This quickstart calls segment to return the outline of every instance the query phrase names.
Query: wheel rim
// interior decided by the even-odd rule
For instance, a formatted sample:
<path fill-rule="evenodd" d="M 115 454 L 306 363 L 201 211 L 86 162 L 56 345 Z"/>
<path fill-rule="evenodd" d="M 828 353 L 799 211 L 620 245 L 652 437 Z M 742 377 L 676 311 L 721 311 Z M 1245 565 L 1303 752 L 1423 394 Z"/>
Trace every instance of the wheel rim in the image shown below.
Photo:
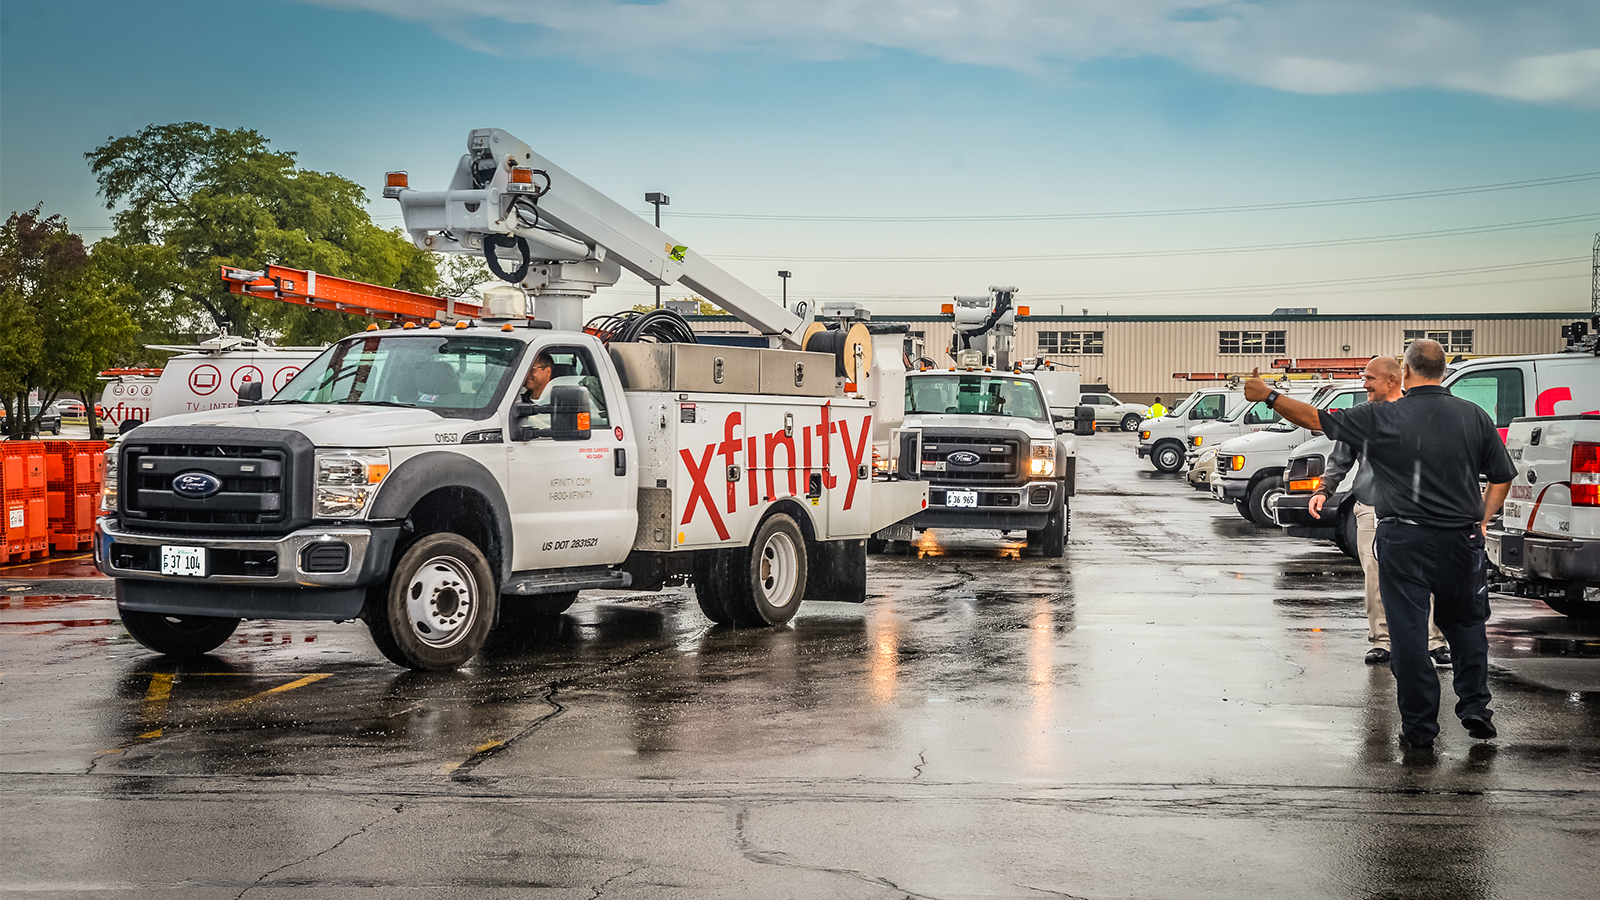
<path fill-rule="evenodd" d="M 1276 499 L 1285 492 L 1280 489 L 1273 489 L 1263 493 L 1261 508 L 1257 511 L 1262 514 L 1264 521 L 1272 525 L 1278 525 Z"/>
<path fill-rule="evenodd" d="M 463 562 L 452 557 L 440 556 L 429 559 L 419 566 L 406 588 L 407 613 L 411 628 L 418 640 L 432 647 L 441 648 L 452 646 L 465 637 L 476 617 L 479 606 L 475 578 Z"/>
<path fill-rule="evenodd" d="M 1158 460 L 1163 468 L 1170 469 L 1176 468 L 1177 462 L 1177 452 L 1170 448 L 1164 448 L 1159 455 Z"/>
<path fill-rule="evenodd" d="M 782 608 L 793 602 L 799 567 L 797 547 L 788 534 L 778 532 L 771 535 L 760 550 L 759 562 L 757 575 L 759 588 L 766 603 L 775 608 Z"/>

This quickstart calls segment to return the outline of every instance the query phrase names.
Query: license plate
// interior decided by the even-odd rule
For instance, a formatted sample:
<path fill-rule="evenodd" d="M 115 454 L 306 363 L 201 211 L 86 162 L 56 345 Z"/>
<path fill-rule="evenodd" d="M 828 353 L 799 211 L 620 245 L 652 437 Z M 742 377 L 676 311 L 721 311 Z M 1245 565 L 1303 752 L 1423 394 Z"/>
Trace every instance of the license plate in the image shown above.
<path fill-rule="evenodd" d="M 205 547 L 184 547 L 162 545 L 161 574 L 168 575 L 200 577 L 205 576 Z"/>
<path fill-rule="evenodd" d="M 975 508 L 978 504 L 978 496 L 976 491 L 946 491 L 945 503 L 946 507 L 968 507 Z"/>

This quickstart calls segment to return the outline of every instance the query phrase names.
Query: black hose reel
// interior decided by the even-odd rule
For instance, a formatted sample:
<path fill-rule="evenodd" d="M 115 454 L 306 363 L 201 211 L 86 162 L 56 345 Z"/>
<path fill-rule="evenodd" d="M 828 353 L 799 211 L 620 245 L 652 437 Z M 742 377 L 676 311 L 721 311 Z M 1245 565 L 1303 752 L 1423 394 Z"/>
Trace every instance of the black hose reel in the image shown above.
<path fill-rule="evenodd" d="M 514 284 L 520 284 L 528 273 L 532 259 L 530 246 L 525 238 L 512 235 L 486 234 L 483 239 L 485 260 L 492 273 L 502 280 Z M 504 269 L 496 251 L 499 248 L 518 250 L 521 258 L 520 265 L 508 274 Z"/>

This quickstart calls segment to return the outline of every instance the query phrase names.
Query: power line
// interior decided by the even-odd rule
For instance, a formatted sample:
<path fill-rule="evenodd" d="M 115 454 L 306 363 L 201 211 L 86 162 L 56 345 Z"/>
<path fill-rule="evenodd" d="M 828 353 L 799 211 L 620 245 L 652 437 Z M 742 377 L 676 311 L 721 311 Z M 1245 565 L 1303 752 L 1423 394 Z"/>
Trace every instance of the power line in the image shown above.
<path fill-rule="evenodd" d="M 1118 259 L 1224 254 L 1303 249 L 1397 242 L 1440 237 L 1460 236 L 1552 226 L 1600 219 L 1600 213 L 1480 226 L 1386 235 L 1246 246 L 1096 253 L 996 256 L 833 256 L 803 257 L 784 254 L 749 255 L 705 253 L 707 259 L 834 263 L 871 262 L 875 263 L 1000 262 Z"/>
<path fill-rule="evenodd" d="M 842 216 L 681 212 L 673 214 L 672 218 L 815 222 L 970 222 L 1059 221 L 1205 215 L 1315 208 L 1402 201 L 1503 191 L 1574 183 L 1600 179 L 1600 172 L 1588 172 L 1545 178 L 1422 191 L 1340 198 L 1231 206 L 1182 208 L 1115 212 L 949 216 Z"/>

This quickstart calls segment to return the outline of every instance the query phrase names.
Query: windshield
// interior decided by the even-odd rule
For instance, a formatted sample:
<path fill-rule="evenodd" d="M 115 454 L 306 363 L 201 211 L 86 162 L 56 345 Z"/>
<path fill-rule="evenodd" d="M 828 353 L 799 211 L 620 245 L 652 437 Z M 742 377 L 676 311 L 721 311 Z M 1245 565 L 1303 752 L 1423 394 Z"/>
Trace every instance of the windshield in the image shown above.
<path fill-rule="evenodd" d="M 906 379 L 906 413 L 939 413 L 1010 416 L 1048 421 L 1048 409 L 1038 386 L 1034 381 L 997 375 L 975 374 L 952 374 L 948 375 L 920 375 Z"/>
<path fill-rule="evenodd" d="M 379 333 L 349 338 L 336 344 L 308 365 L 275 395 L 271 403 L 322 403 L 386 405 L 428 409 L 451 417 L 484 418 L 490 413 L 512 378 L 516 362 L 525 345 L 519 341 L 476 335 L 417 336 Z"/>
<path fill-rule="evenodd" d="M 1179 417 L 1186 414 L 1189 410 L 1201 396 L 1201 392 L 1197 391 L 1187 396 L 1185 399 L 1168 410 L 1164 417 Z"/>

